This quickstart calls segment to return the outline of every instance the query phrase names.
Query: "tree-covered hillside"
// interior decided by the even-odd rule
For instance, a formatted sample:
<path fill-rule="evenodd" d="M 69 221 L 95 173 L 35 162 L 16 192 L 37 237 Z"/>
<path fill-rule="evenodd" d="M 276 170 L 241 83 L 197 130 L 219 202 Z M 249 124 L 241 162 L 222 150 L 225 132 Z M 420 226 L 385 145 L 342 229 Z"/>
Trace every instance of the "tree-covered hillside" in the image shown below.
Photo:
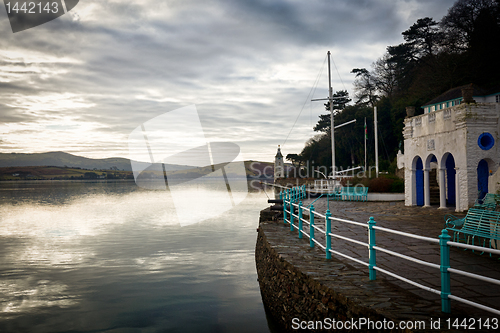
<path fill-rule="evenodd" d="M 440 21 L 427 17 L 419 19 L 402 34 L 404 39 L 402 44 L 387 47 L 387 52 L 374 62 L 371 69 L 356 68 L 351 71 L 355 75 L 353 104 L 346 106 L 348 95 L 344 90 L 336 94 L 347 98 L 334 107 L 335 123 L 339 124 L 357 118 L 356 124 L 343 127 L 335 131 L 336 160 L 337 167 L 346 169 L 351 165 L 364 165 L 364 118 L 366 117 L 368 132 L 368 165 L 374 165 L 373 107 L 377 106 L 378 112 L 380 169 L 393 171 L 395 167 L 395 159 L 399 145 L 403 141 L 402 130 L 407 106 L 415 106 L 418 114 L 422 113 L 421 106 L 451 88 L 473 83 L 485 89 L 500 88 L 500 67 L 498 61 L 500 53 L 500 0 L 458 0 Z M 330 132 L 329 107 L 313 129 L 320 133 L 308 141 L 300 154 L 291 154 L 294 164 L 331 166 Z"/>

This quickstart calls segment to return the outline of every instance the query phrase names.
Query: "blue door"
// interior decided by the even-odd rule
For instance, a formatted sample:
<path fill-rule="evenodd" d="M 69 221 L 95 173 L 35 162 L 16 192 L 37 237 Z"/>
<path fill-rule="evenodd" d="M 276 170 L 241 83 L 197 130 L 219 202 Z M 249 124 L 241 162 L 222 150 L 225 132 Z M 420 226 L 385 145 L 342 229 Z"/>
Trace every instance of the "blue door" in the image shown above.
<path fill-rule="evenodd" d="M 478 197 L 479 199 L 483 199 L 488 191 L 488 176 L 489 178 L 488 164 L 485 160 L 481 160 L 478 165 L 477 169 L 478 191 Z"/>
<path fill-rule="evenodd" d="M 456 176 L 455 164 L 453 156 L 450 154 L 447 158 L 446 162 L 447 184 L 448 200 L 447 202 L 451 205 L 457 204 L 456 203 L 455 174 Z"/>
<path fill-rule="evenodd" d="M 416 178 L 415 176 L 416 182 L 416 187 L 417 205 L 419 206 L 423 206 L 424 204 L 424 184 L 423 165 L 422 161 L 420 158 L 417 160 L 416 167 Z"/>

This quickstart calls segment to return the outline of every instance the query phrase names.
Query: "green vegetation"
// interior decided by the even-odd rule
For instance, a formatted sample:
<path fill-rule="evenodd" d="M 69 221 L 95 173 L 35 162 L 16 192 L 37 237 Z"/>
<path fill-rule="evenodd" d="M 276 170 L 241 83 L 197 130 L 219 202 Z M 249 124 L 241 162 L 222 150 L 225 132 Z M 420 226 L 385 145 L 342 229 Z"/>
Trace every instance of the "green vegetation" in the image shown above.
<path fill-rule="evenodd" d="M 398 177 L 393 175 L 381 175 L 377 178 L 357 177 L 357 176 L 347 179 L 342 177 L 341 182 L 342 186 L 355 186 L 359 184 L 363 185 L 364 187 L 368 187 L 370 192 L 375 193 L 404 193 L 404 181 Z"/>
<path fill-rule="evenodd" d="M 5 180 L 70 180 L 93 179 L 134 179 L 132 171 L 121 171 L 112 169 L 104 170 L 91 170 L 79 168 L 60 167 L 52 166 L 34 166 L 32 167 L 8 167 L 0 168 L 0 181 Z"/>
<path fill-rule="evenodd" d="M 108 169 L 88 169 L 77 167 L 37 166 L 15 166 L 13 167 L 0 167 L 0 181 L 11 180 L 90 180 L 129 179 L 133 180 L 134 176 L 132 171 L 118 170 L 115 166 Z M 246 176 L 252 178 L 260 178 L 265 179 L 273 176 L 273 163 L 253 161 L 245 161 Z M 208 166 L 201 168 L 192 168 L 183 170 L 171 171 L 167 171 L 168 175 L 171 179 L 191 179 L 203 176 L 210 175 L 213 171 L 212 166 Z M 223 165 L 227 175 L 240 176 L 240 165 L 236 163 L 220 164 L 214 166 L 215 169 L 220 169 Z M 155 171 L 144 171 L 140 176 L 145 179 L 152 179 L 165 177 L 163 173 L 159 173 Z"/>
<path fill-rule="evenodd" d="M 500 0 L 459 0 L 449 10 L 439 23 L 428 17 L 422 18 L 402 33 L 405 42 L 395 46 L 388 46 L 385 54 L 373 63 L 372 69 L 356 68 L 351 71 L 355 76 L 354 86 L 355 90 L 354 104 L 344 107 L 349 101 L 347 91 L 337 92 L 336 97 L 344 97 L 344 101 L 336 102 L 334 107 L 336 125 L 356 118 L 356 123 L 335 130 L 336 160 L 337 167 L 346 169 L 350 166 L 364 165 L 364 120 L 366 116 L 368 140 L 367 144 L 368 156 L 368 165 L 374 165 L 373 107 L 377 105 L 379 132 L 379 169 L 395 173 L 395 157 L 402 141 L 403 121 L 406 115 L 406 106 L 415 106 L 418 114 L 422 113 L 421 106 L 451 88 L 473 83 L 487 89 L 500 87 L 500 67 L 497 60 L 500 53 Z M 320 120 L 314 128 L 319 134 L 307 141 L 300 154 L 290 154 L 286 156 L 295 165 L 331 166 L 329 105 L 325 105 L 328 113 L 320 116 Z"/>

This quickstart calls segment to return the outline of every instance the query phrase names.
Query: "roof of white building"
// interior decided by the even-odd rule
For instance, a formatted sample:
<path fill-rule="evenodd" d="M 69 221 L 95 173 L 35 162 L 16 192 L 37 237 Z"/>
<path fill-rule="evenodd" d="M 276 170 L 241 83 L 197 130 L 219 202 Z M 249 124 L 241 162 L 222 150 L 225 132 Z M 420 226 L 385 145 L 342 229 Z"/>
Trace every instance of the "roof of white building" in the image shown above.
<path fill-rule="evenodd" d="M 462 90 L 463 89 L 468 87 L 472 85 L 470 84 L 465 85 L 453 88 L 449 90 L 428 102 L 423 105 L 424 108 L 430 106 L 437 104 L 454 100 L 463 99 Z M 472 84 L 473 89 L 473 97 L 483 97 L 493 95 L 500 94 L 500 85 L 489 89 L 485 89 L 474 84 Z"/>

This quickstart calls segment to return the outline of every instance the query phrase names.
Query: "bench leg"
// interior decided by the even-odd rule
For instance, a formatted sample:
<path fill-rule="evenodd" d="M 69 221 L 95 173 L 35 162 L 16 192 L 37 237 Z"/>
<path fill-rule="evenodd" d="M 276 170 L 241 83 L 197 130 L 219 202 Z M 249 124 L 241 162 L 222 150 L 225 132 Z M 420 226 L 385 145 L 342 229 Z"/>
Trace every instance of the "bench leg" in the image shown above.
<path fill-rule="evenodd" d="M 456 241 L 456 242 L 460 243 L 469 244 L 470 238 L 470 236 L 463 233 L 459 231 L 455 231 Z M 463 236 L 463 241 L 461 238 L 461 233 Z M 464 248 L 463 251 L 464 251 L 468 250 Z"/>
<path fill-rule="evenodd" d="M 461 242 L 460 231 L 455 231 L 454 234 L 454 242 L 460 243 Z M 465 236 L 464 234 L 464 239 L 463 243 L 465 243 Z"/>

